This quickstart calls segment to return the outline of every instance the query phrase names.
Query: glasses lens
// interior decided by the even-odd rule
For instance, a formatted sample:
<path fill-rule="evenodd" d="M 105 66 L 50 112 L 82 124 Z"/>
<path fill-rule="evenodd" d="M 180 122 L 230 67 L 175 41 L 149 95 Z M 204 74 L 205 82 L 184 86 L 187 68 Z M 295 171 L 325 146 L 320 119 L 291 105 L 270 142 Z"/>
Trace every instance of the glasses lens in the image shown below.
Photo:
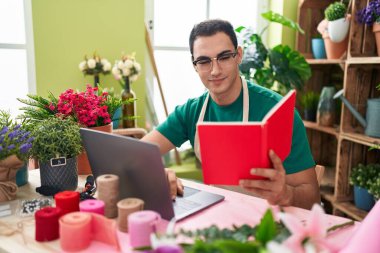
<path fill-rule="evenodd" d="M 218 64 L 222 67 L 226 67 L 230 66 L 230 65 L 233 61 L 232 59 L 235 57 L 236 53 L 227 53 L 222 55 L 217 58 Z"/>
<path fill-rule="evenodd" d="M 198 71 L 205 72 L 210 70 L 211 68 L 212 62 L 211 64 L 211 59 L 203 59 L 205 60 L 200 60 L 196 62 L 196 67 Z"/>

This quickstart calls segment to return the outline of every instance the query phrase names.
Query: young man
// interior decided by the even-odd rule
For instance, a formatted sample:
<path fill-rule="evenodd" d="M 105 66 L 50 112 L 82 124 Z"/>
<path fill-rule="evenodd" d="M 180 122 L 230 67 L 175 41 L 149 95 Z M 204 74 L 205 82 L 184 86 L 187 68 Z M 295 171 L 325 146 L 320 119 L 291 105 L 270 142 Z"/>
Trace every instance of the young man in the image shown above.
<path fill-rule="evenodd" d="M 143 138 L 143 140 L 158 144 L 161 152 L 163 154 L 189 140 L 193 146 L 197 155 L 199 153 L 198 136 L 196 130 L 196 122 L 201 121 L 242 121 L 243 119 L 251 121 L 261 121 L 266 114 L 282 97 L 278 94 L 260 86 L 247 83 L 239 75 L 239 65 L 243 55 L 242 48 L 237 45 L 237 39 L 233 27 L 229 22 L 221 20 L 208 20 L 196 25 L 191 32 L 189 42 L 194 67 L 208 92 L 197 98 L 190 99 L 183 105 L 176 107 L 174 112 L 170 114 L 167 120 Z M 273 151 L 268 152 L 274 168 L 274 170 L 252 168 L 251 174 L 263 176 L 269 180 L 241 180 L 239 185 L 257 196 L 264 198 L 271 204 L 286 206 L 290 205 L 310 209 L 314 203 L 320 203 L 319 189 L 314 168 L 315 164 L 311 154 L 304 126 L 299 115 L 295 113 L 291 153 L 283 163 Z M 168 170 L 168 177 L 172 193 L 174 197 L 177 191 L 180 195 L 183 189 L 180 180 L 176 179 L 174 172 Z M 247 94 L 250 98 L 247 104 Z"/>

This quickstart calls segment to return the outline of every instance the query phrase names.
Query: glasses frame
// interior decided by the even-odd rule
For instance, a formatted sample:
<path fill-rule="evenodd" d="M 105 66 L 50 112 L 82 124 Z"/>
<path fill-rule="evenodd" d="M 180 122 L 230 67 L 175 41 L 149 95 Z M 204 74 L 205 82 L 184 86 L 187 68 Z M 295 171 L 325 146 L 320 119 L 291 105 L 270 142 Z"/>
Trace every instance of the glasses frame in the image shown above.
<path fill-rule="evenodd" d="M 228 55 L 233 57 L 232 58 L 234 59 L 238 53 L 237 49 L 236 48 L 234 52 L 230 52 L 222 53 L 222 54 L 215 57 L 205 57 L 201 59 L 196 60 L 192 62 L 197 71 L 202 72 L 206 72 L 210 71 L 213 67 L 213 60 L 216 60 L 219 65 L 219 59 Z M 204 60 L 209 60 L 211 64 L 210 63 L 210 68 L 207 70 L 203 70 L 203 71 L 198 69 L 197 64 L 197 63 L 201 61 L 206 61 Z"/>

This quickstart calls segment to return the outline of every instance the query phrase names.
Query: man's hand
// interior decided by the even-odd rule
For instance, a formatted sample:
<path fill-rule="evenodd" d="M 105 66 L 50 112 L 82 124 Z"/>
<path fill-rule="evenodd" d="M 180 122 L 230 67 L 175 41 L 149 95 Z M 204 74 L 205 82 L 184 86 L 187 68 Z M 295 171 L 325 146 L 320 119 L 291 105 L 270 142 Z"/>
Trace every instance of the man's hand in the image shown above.
<path fill-rule="evenodd" d="M 269 156 L 272 162 L 274 168 L 270 169 L 256 168 L 251 170 L 251 174 L 268 178 L 265 180 L 254 180 L 248 179 L 240 180 L 240 186 L 251 192 L 257 196 L 266 199 L 270 204 L 275 205 L 281 205 L 286 206 L 292 204 L 293 192 L 293 187 L 286 184 L 286 173 L 281 160 L 274 152 L 273 150 L 269 150 Z"/>
<path fill-rule="evenodd" d="M 184 188 L 180 179 L 177 178 L 175 173 L 174 171 L 167 168 L 165 168 L 165 170 L 169 185 L 170 189 L 170 193 L 173 200 L 176 198 L 177 194 L 182 196 L 183 194 L 183 190 Z"/>

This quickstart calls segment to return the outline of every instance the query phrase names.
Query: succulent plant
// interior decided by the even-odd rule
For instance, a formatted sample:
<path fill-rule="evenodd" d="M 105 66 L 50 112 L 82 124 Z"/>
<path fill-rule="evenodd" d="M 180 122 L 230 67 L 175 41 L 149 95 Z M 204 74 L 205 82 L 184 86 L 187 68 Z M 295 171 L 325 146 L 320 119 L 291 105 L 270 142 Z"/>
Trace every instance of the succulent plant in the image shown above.
<path fill-rule="evenodd" d="M 346 14 L 346 9 L 347 11 L 346 5 L 340 2 L 334 2 L 327 7 L 325 11 L 325 17 L 328 21 L 332 21 L 337 20 L 341 18 L 344 18 Z"/>

